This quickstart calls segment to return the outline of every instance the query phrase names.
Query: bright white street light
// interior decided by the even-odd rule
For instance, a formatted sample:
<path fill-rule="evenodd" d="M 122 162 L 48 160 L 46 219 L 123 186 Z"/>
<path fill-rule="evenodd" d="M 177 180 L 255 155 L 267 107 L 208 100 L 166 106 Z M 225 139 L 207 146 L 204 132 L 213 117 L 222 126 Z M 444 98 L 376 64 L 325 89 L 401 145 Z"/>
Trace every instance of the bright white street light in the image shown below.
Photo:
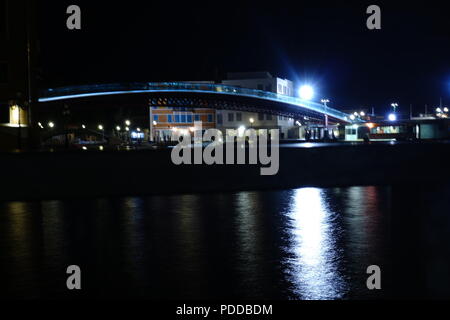
<path fill-rule="evenodd" d="M 397 116 L 395 114 L 391 113 L 388 117 L 389 121 L 396 121 L 397 120 Z"/>
<path fill-rule="evenodd" d="M 252 125 L 254 122 L 254 118 L 250 118 L 249 121 Z"/>
<path fill-rule="evenodd" d="M 240 126 L 238 129 L 238 134 L 239 136 L 243 136 L 245 132 L 246 128 L 244 126 Z"/>
<path fill-rule="evenodd" d="M 446 106 L 444 109 L 445 114 L 446 113 L 450 112 L 449 111 L 449 110 Z"/>
<path fill-rule="evenodd" d="M 102 125 L 98 125 L 98 129 L 101 130 L 105 129 L 104 128 Z"/>
<path fill-rule="evenodd" d="M 157 122 L 155 121 L 153 121 L 153 125 L 156 126 L 157 124 Z"/>
<path fill-rule="evenodd" d="M 360 116 L 364 117 L 365 116 L 365 112 L 363 111 L 361 111 L 360 114 Z"/>
<path fill-rule="evenodd" d="M 124 129 L 128 132 L 130 130 L 129 127 L 127 127 Z"/>
<path fill-rule="evenodd" d="M 139 128 L 137 128 L 137 131 L 140 132 L 142 130 Z"/>
<path fill-rule="evenodd" d="M 128 126 L 128 128 L 131 124 L 132 123 L 128 120 L 125 121 L 126 126 Z"/>
<path fill-rule="evenodd" d="M 352 120 L 352 121 L 356 119 L 355 115 L 351 114 L 353 115 L 350 115 L 350 120 Z"/>
<path fill-rule="evenodd" d="M 82 128 L 82 129 L 86 129 L 86 127 L 83 123 Z"/>
<path fill-rule="evenodd" d="M 314 89 L 309 85 L 304 85 L 300 87 L 299 91 L 299 95 L 301 99 L 307 100 L 311 100 L 314 96 Z"/>
<path fill-rule="evenodd" d="M 116 128 L 117 131 L 120 131 L 121 129 L 120 125 L 119 127 L 118 125 Z"/>
<path fill-rule="evenodd" d="M 49 122 L 48 125 L 50 128 L 54 128 L 54 126 L 55 126 L 53 122 Z"/>

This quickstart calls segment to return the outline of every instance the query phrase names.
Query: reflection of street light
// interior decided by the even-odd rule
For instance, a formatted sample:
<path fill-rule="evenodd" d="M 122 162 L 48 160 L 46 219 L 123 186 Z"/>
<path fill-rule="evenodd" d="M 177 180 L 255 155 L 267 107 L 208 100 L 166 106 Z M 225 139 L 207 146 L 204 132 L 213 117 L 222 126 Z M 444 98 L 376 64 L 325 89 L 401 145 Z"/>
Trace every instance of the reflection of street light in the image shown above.
<path fill-rule="evenodd" d="M 304 85 L 300 87 L 299 92 L 300 98 L 304 100 L 311 100 L 314 96 L 314 89 L 309 85 Z"/>

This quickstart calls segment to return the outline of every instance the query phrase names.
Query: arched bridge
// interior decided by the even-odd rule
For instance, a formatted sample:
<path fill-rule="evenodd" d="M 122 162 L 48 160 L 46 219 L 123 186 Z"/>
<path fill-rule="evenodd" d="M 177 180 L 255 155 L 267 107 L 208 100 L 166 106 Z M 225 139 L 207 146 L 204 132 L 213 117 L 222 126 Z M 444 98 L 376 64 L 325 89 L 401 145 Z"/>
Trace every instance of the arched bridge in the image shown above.
<path fill-rule="evenodd" d="M 89 85 L 65 87 L 44 90 L 38 102 L 45 103 L 60 101 L 90 99 L 96 97 L 104 97 L 117 95 L 144 94 L 148 96 L 150 106 L 193 107 L 235 110 L 283 115 L 295 118 L 306 117 L 321 121 L 326 114 L 332 122 L 352 122 L 349 115 L 338 110 L 323 105 L 319 103 L 265 91 L 218 84 L 213 84 L 182 82 L 165 82 L 163 83 L 142 83 Z"/>

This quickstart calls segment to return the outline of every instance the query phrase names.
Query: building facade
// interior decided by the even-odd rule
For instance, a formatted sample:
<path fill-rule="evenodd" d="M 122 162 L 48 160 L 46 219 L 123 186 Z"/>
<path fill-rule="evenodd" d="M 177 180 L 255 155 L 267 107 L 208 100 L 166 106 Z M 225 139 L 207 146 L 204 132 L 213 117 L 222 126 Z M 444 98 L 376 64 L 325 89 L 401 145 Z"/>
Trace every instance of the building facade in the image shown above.
<path fill-rule="evenodd" d="M 248 128 L 261 129 L 280 129 L 280 139 L 299 138 L 299 131 L 294 122 L 294 118 L 269 114 L 265 114 L 246 112 L 241 112 L 226 110 L 217 110 L 217 128 L 223 131 L 230 129 Z M 227 73 L 227 80 L 222 81 L 223 84 L 233 86 L 259 90 L 276 93 L 281 95 L 294 96 L 294 85 L 292 81 L 272 76 L 269 72 L 246 72 L 242 73 Z"/>

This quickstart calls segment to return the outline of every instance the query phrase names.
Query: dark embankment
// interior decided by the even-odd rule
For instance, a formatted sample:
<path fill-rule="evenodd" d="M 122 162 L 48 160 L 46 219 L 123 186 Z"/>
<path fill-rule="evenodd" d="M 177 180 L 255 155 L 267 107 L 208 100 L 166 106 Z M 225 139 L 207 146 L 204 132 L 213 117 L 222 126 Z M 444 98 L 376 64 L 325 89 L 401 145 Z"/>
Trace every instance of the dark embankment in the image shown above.
<path fill-rule="evenodd" d="M 0 164 L 3 169 L 1 195 L 1 200 L 20 200 L 137 195 L 143 195 L 157 193 L 202 192 L 286 188 L 308 186 L 319 186 L 323 187 L 357 185 L 378 185 L 444 183 L 450 180 L 450 144 L 440 143 L 419 144 L 341 145 L 324 147 L 302 148 L 280 148 L 280 162 L 278 175 L 272 176 L 260 176 L 260 165 L 183 165 L 177 166 L 172 163 L 169 149 L 159 150 L 116 152 L 63 152 L 0 154 Z"/>

